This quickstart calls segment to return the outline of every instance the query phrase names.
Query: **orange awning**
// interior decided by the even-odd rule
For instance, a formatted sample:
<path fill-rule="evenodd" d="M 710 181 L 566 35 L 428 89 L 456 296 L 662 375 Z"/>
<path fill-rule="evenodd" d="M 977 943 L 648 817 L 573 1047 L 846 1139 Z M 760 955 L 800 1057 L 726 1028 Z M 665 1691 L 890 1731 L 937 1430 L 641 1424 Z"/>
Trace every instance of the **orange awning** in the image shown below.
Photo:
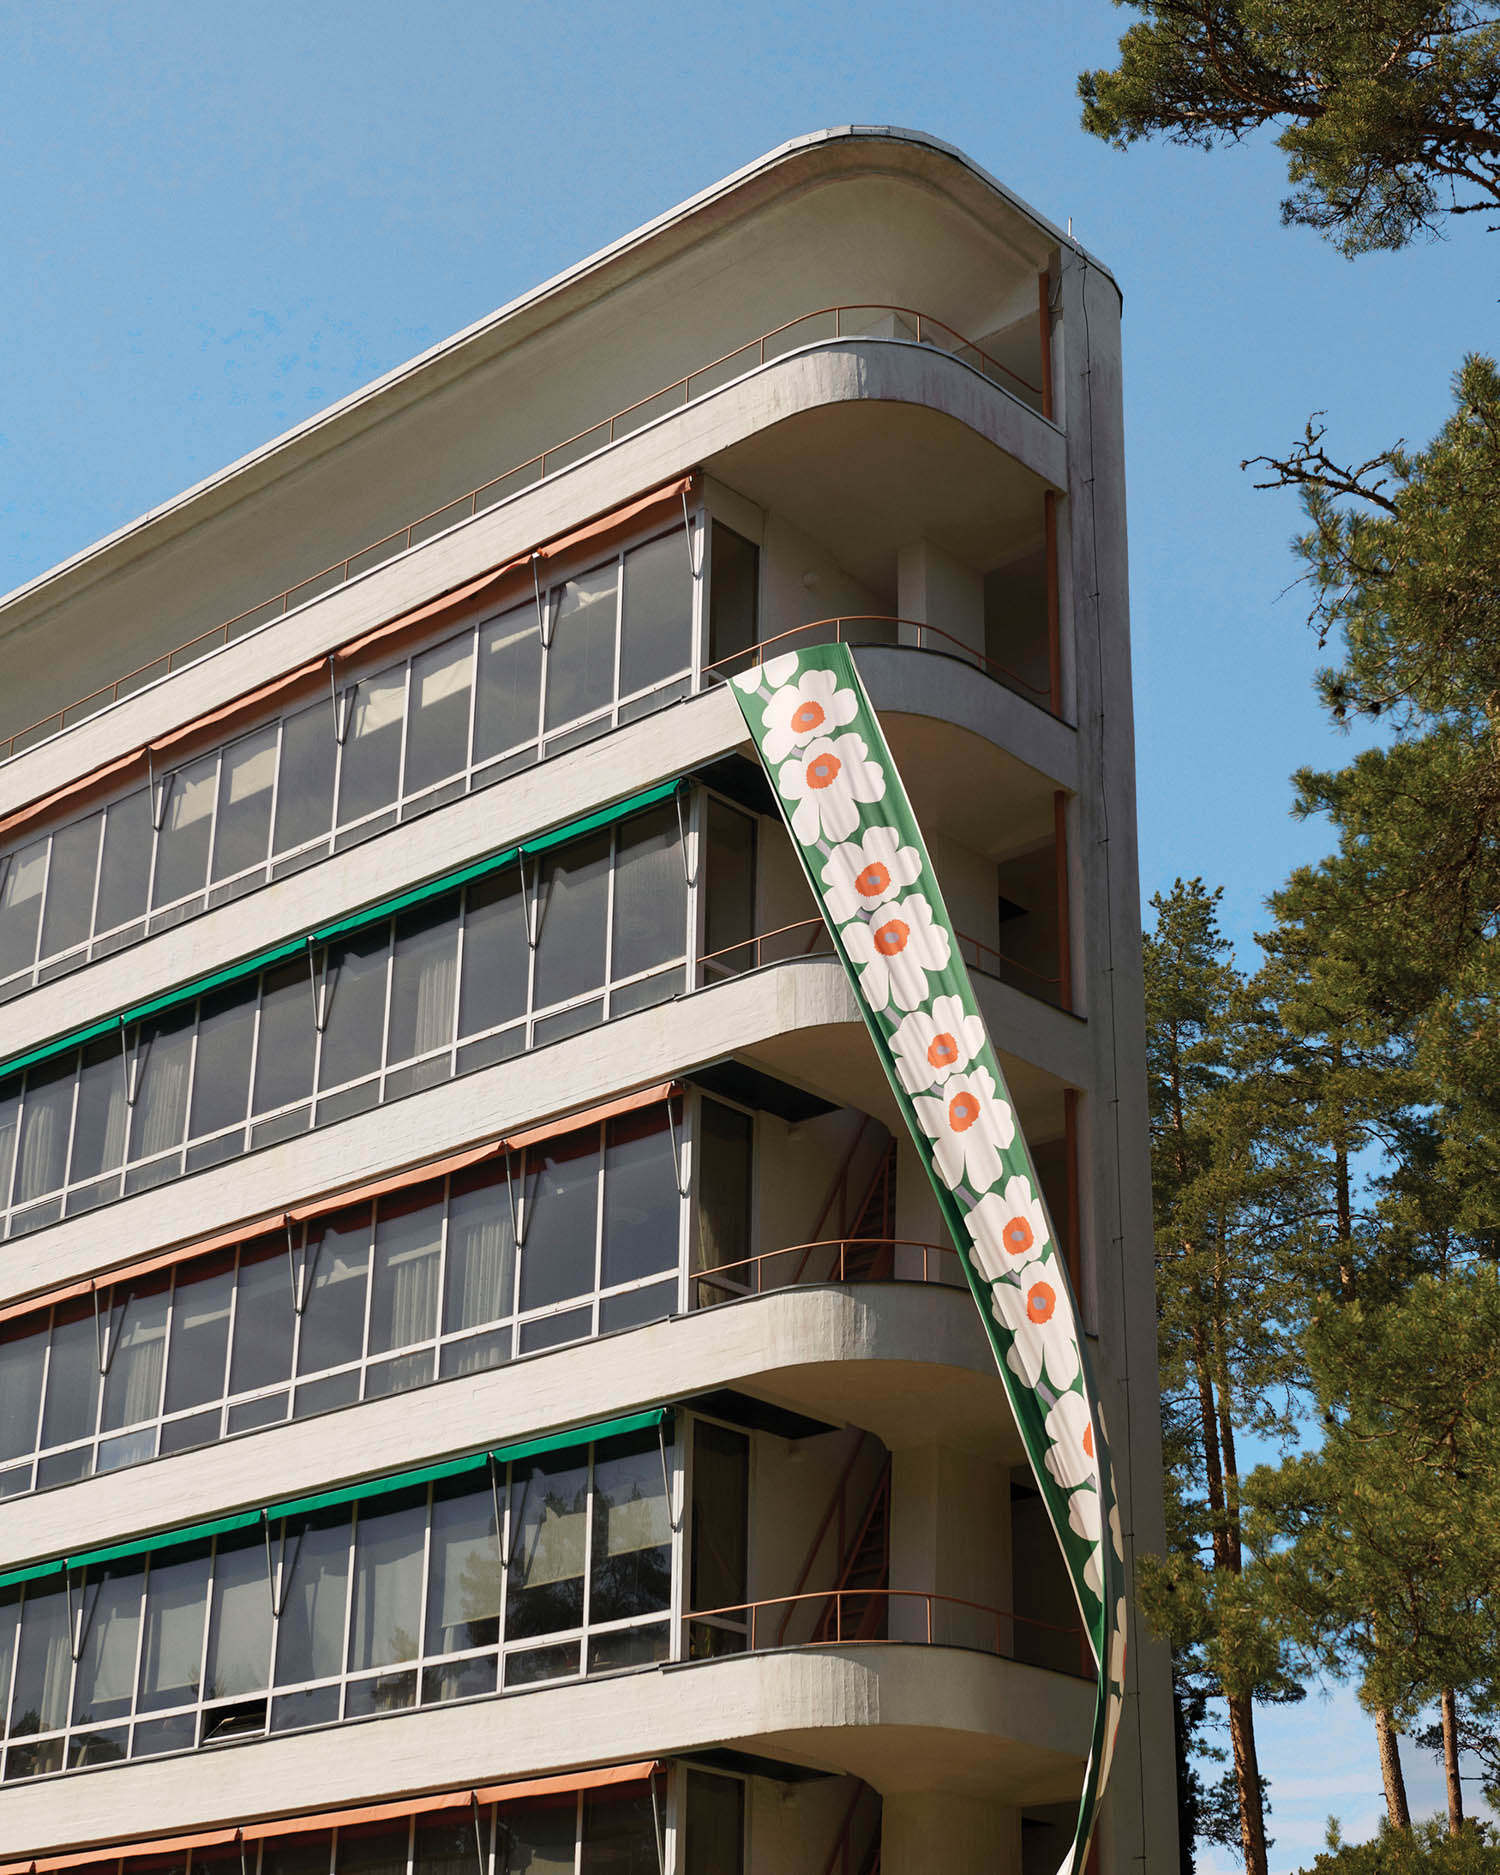
<path fill-rule="evenodd" d="M 38 1875 L 106 1860 L 184 1854 L 190 1849 L 230 1845 L 242 1838 L 250 1842 L 435 1812 L 447 1809 L 469 1809 L 476 1798 L 481 1805 L 514 1803 L 538 1797 L 644 1783 L 666 1766 L 660 1760 L 643 1760 L 595 1769 L 420 1795 L 381 1803 L 247 1823 L 118 1844 L 110 1844 L 0 1864 L 0 1875 Z"/>
<path fill-rule="evenodd" d="M 532 561 L 547 565 L 565 555 L 627 533 L 655 516 L 675 513 L 696 484 L 696 472 L 647 493 L 365 633 L 331 652 L 336 666 L 345 666 L 380 646 L 394 649 L 399 639 L 419 633 L 482 598 L 498 596 L 507 582 L 514 582 L 518 598 L 532 589 Z M 324 656 L 259 686 L 0 818 L 0 839 L 70 801 L 79 802 L 137 765 L 145 767 L 149 756 L 183 756 L 186 746 L 215 729 L 222 729 L 301 686 L 326 678 L 329 656 Z"/>
<path fill-rule="evenodd" d="M 288 1209 L 261 1215 L 200 1239 L 196 1239 L 70 1283 L 0 1306 L 0 1323 L 167 1268 L 284 1229 L 289 1222 L 303 1222 L 364 1201 L 444 1177 L 508 1150 L 514 1150 L 666 1100 L 681 1091 L 680 1082 L 662 1083 L 588 1108 L 562 1115 L 517 1134 L 490 1140 L 432 1161 L 410 1166 L 351 1188 L 318 1196 Z"/>

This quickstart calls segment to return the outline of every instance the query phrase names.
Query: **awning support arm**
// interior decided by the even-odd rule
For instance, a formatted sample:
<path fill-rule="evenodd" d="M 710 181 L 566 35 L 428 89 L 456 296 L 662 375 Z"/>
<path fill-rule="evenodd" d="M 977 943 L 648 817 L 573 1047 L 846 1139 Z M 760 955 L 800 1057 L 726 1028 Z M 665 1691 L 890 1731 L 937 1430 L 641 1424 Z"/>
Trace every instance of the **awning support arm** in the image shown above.
<path fill-rule="evenodd" d="M 658 1422 L 657 1431 L 669 1525 L 674 1535 L 680 1532 L 682 1520 L 682 1513 L 675 1503 L 675 1495 L 667 1458 L 664 1427 L 665 1417 Z"/>

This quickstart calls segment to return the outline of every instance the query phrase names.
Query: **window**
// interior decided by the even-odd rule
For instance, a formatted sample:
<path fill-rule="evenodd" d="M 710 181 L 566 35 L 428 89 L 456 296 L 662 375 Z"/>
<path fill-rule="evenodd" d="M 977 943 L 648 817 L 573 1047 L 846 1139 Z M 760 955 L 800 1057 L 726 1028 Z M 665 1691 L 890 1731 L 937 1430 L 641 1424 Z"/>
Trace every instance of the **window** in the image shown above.
<path fill-rule="evenodd" d="M 334 697 L 327 694 L 155 778 L 154 782 L 0 857 L 0 1000 L 301 867 L 687 693 L 693 681 L 696 591 L 682 528 L 670 531 L 565 576 L 532 601 L 477 623 L 388 667 L 359 673 Z"/>
<path fill-rule="evenodd" d="M 477 1875 L 550 1875 L 660 1875 L 656 1814 L 650 1793 L 627 1790 L 583 1791 L 475 1808 L 456 1795 L 445 1810 L 371 1823 L 310 1827 L 257 1840 L 253 1826 L 244 1842 L 139 1855 L 106 1853 L 88 1864 L 74 1865 L 70 1875 Z"/>
<path fill-rule="evenodd" d="M 41 1580 L 0 1596 L 0 1731 L 6 1739 L 5 1781 L 333 1722 L 666 1659 L 674 1552 L 662 1449 L 653 1430 L 518 1462 L 492 1477 L 486 1469 L 277 1521 L 265 1539 L 258 1528 L 187 1543 Z M 636 1841 L 630 1800 L 612 1796 L 598 1814 L 597 1841 Z M 76 1660 L 70 1648 L 70 1617 L 76 1624 Z"/>
<path fill-rule="evenodd" d="M 748 1639 L 748 1505 L 749 1439 L 743 1434 L 707 1421 L 694 1423 L 690 1560 L 690 1606 L 709 1617 L 692 1622 L 688 1645 L 692 1658 L 709 1658 L 744 1649 Z"/>
<path fill-rule="evenodd" d="M 744 654 L 758 639 L 759 548 L 716 519 L 711 528 L 711 566 L 708 662 L 728 676 L 744 666 Z"/>
<path fill-rule="evenodd" d="M 558 1135 L 513 1154 L 310 1221 L 289 1245 L 284 1233 L 271 1234 L 0 1326 L 0 1499 L 200 1445 L 244 1431 L 504 1364 L 515 1357 L 668 1316 L 677 1310 L 686 1203 L 679 1190 L 675 1143 L 683 1123 L 661 1104 Z"/>
<path fill-rule="evenodd" d="M 42 1064 L 0 1086 L 0 1215 L 15 1235 L 393 1099 L 668 998 L 684 989 L 689 909 L 676 807 L 670 802 L 351 934 L 313 953 L 242 980 Z"/>
<path fill-rule="evenodd" d="M 741 1780 L 695 1770 L 688 1770 L 685 1781 L 685 1875 L 744 1875 L 745 1786 Z"/>

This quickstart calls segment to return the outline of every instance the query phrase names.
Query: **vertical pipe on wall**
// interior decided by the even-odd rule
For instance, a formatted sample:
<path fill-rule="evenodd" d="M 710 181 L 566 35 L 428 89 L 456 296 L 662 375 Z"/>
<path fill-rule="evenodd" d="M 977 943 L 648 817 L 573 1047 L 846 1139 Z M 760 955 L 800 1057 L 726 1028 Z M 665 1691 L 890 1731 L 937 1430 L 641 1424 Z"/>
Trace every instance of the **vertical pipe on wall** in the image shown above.
<path fill-rule="evenodd" d="M 1050 271 L 1043 271 L 1038 278 L 1039 300 L 1039 323 L 1042 411 L 1044 417 L 1051 420 L 1053 416 L 1052 360 L 1050 294 Z"/>
<path fill-rule="evenodd" d="M 1069 871 L 1067 840 L 1067 797 L 1064 791 L 1055 789 L 1053 798 L 1054 816 L 1054 859 L 1056 883 L 1057 947 L 1059 1006 L 1070 1013 L 1073 1007 Z"/>
<path fill-rule="evenodd" d="M 1062 717 L 1062 668 L 1059 589 L 1057 554 L 1057 495 L 1049 489 L 1043 495 L 1044 551 L 1046 590 L 1049 696 L 1049 707 L 1055 716 Z"/>
<path fill-rule="evenodd" d="M 1070 1282 L 1081 1311 L 1081 1264 L 1079 1238 L 1080 1211 L 1078 1177 L 1078 1162 L 1077 1091 L 1070 1088 L 1064 1091 L 1065 1216 L 1064 1225 L 1064 1251 Z"/>

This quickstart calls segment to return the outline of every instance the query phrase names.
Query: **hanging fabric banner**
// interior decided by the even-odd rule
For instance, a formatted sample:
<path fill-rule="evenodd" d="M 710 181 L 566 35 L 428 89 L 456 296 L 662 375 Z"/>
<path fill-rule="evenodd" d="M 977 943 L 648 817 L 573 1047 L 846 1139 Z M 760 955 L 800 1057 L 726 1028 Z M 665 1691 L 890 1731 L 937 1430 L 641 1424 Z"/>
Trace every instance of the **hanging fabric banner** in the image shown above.
<path fill-rule="evenodd" d="M 1098 1672 L 1098 1694 L 1074 1840 L 1058 1875 L 1082 1875 L 1108 1771 L 1123 1701 L 1125 1606 L 1119 1515 L 1099 1402 L 1061 1250 L 917 822 L 848 647 L 831 643 L 780 656 L 733 678 L 737 699 L 917 1150 L 928 1172 L 988 1334 L 1030 1464 L 1069 1571 Z"/>

